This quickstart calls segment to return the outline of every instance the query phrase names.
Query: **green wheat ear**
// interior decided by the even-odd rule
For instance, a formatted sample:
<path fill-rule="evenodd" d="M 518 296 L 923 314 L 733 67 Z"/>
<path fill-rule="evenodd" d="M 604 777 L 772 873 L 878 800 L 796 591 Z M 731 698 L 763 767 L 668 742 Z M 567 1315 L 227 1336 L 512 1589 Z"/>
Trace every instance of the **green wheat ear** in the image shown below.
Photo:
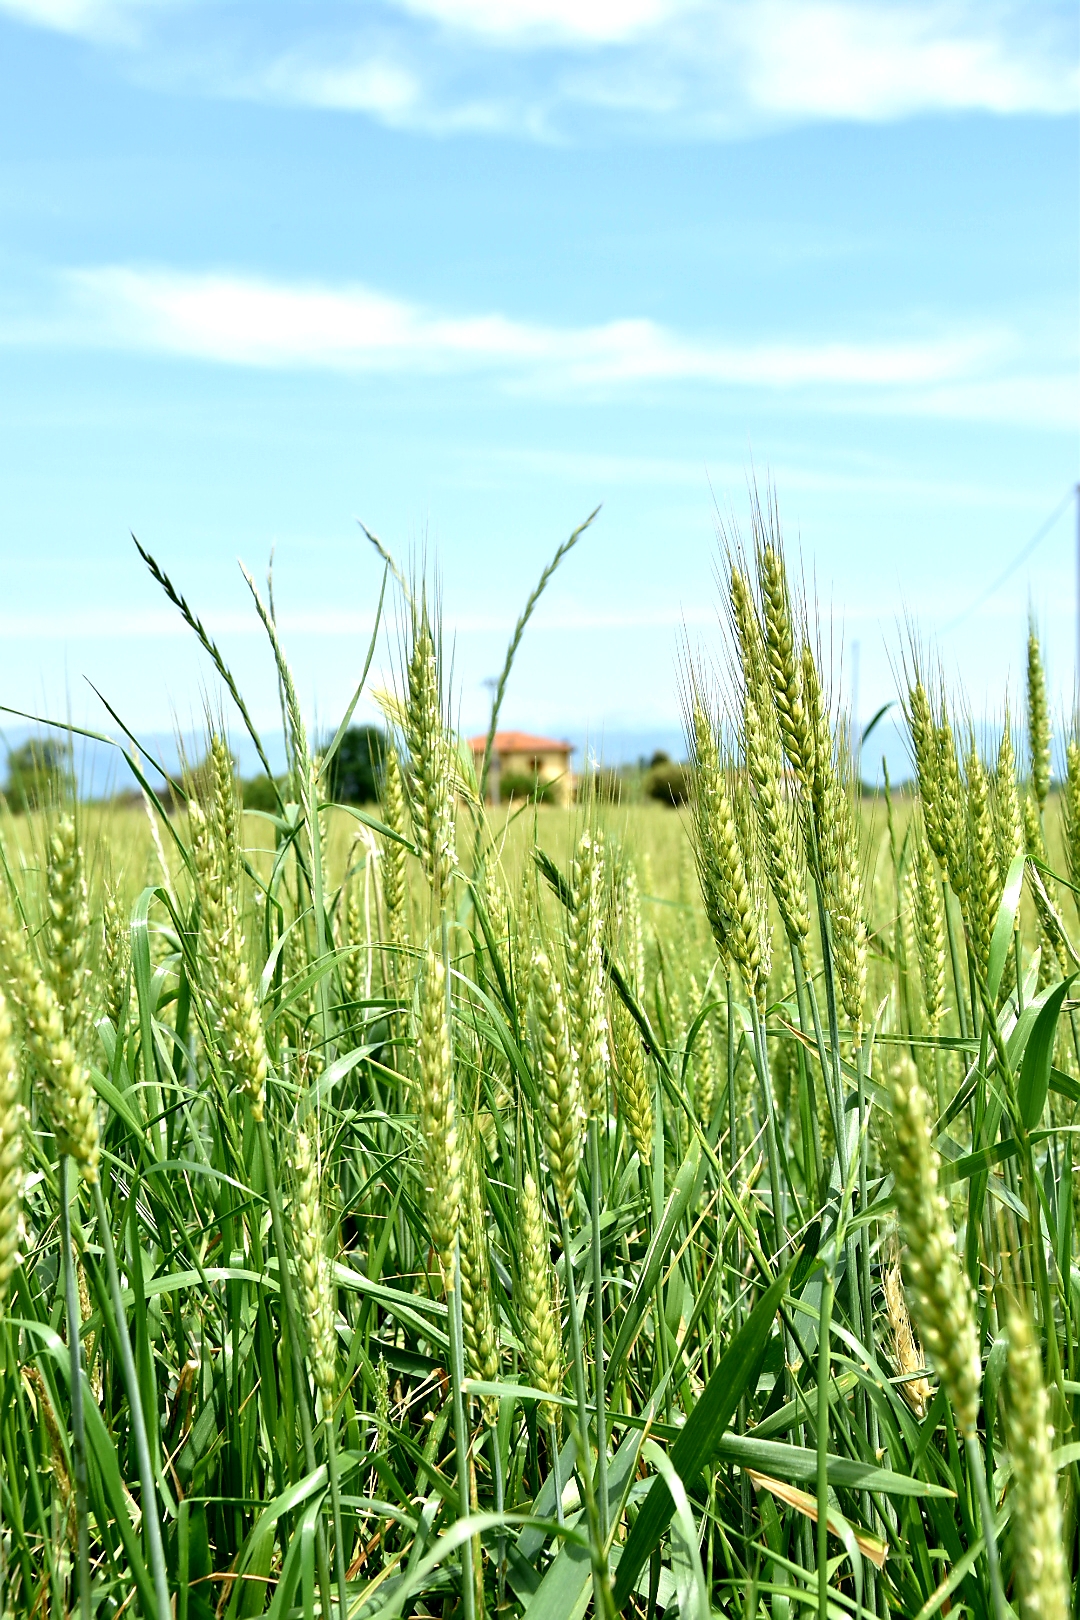
<path fill-rule="evenodd" d="M 295 1186 L 293 1210 L 296 1250 L 297 1278 L 312 1368 L 316 1384 L 327 1404 L 332 1398 L 336 1377 L 336 1334 L 334 1301 L 319 1190 L 319 1173 L 311 1141 L 307 1133 L 302 1130 L 297 1133 L 293 1155 Z"/>
<path fill-rule="evenodd" d="M 420 1147 L 425 1207 L 432 1247 L 437 1258 L 446 1292 L 454 1292 L 456 1275 L 455 1261 L 462 1216 L 462 1167 L 454 1091 L 444 965 L 440 957 L 429 948 L 421 985 L 420 1022 L 418 1045 Z"/>
<path fill-rule="evenodd" d="M 1006 1429 L 1012 1472 L 1012 1539 L 1015 1576 L 1019 1592 L 1021 1620 L 1066 1620 L 1069 1581 L 1064 1554 L 1062 1512 L 1053 1453 L 1054 1432 L 1049 1421 L 1049 1406 L 1042 1370 L 1042 1361 L 1027 1314 L 1017 1303 L 1007 1313 L 1007 1338 Z"/>
<path fill-rule="evenodd" d="M 4 1312 L 8 1285 L 18 1261 L 24 1180 L 24 1146 L 23 1137 L 25 1112 L 20 1103 L 21 1077 L 11 1018 L 5 998 L 0 994 L 0 1319 Z"/>
<path fill-rule="evenodd" d="M 1045 808 L 1050 786 L 1051 758 L 1051 732 L 1045 670 L 1038 636 L 1033 623 L 1029 630 L 1027 650 L 1027 698 L 1028 744 L 1032 785 L 1040 812 Z"/>
<path fill-rule="evenodd" d="M 940 1160 L 931 1140 L 926 1097 L 911 1058 L 897 1058 L 887 1072 L 893 1131 L 891 1158 L 899 1223 L 906 1245 L 905 1265 L 911 1308 L 927 1353 L 940 1377 L 963 1435 L 974 1435 L 978 1418 L 981 1363 L 970 1288 L 959 1262 L 946 1201 L 939 1189 Z"/>
<path fill-rule="evenodd" d="M 515 1286 L 524 1349 L 530 1377 L 534 1387 L 549 1393 L 559 1393 L 562 1383 L 562 1354 L 558 1315 L 556 1278 L 550 1255 L 550 1234 L 536 1184 L 531 1174 L 526 1170 L 518 1207 L 520 1219 Z M 555 1402 L 543 1405 L 542 1414 L 549 1424 L 561 1428 L 561 1406 Z"/>
<path fill-rule="evenodd" d="M 19 1013 L 22 1034 L 32 1065 L 42 1084 L 47 1109 L 60 1153 L 72 1156 L 88 1184 L 98 1181 L 100 1146 L 96 1099 L 87 1069 L 80 1060 L 65 1029 L 63 1015 L 52 988 L 35 963 L 24 928 L 8 912 L 0 920 L 0 961 L 6 981 L 8 998 Z"/>
<path fill-rule="evenodd" d="M 578 1070 L 571 1047 L 563 992 L 546 953 L 538 949 L 532 961 L 532 986 L 535 1031 L 539 1050 L 539 1081 L 544 1139 L 552 1185 L 561 1210 L 568 1218 L 573 1210 L 585 1128 L 585 1113 Z"/>

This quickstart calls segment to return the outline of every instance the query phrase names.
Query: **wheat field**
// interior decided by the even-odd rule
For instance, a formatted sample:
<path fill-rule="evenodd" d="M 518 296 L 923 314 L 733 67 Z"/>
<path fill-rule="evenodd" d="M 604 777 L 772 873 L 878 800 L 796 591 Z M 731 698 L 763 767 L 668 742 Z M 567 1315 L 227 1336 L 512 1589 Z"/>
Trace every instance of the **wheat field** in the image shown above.
<path fill-rule="evenodd" d="M 243 813 L 224 719 L 169 814 L 130 750 L 143 808 L 56 804 L 3 823 L 0 958 L 0 1614 L 193 1620 L 328 1616 L 739 1617 L 957 1616 L 1051 1620 L 1075 1613 L 1080 1446 L 1073 1145 L 1080 1078 L 1076 985 L 1080 864 L 1080 742 L 1047 683 L 1033 631 L 1026 688 L 990 735 L 917 646 L 901 649 L 915 791 L 862 796 L 809 606 L 792 583 L 770 514 L 757 513 L 750 542 L 724 549 L 726 637 L 682 673 L 693 794 L 685 809 L 589 803 L 492 810 L 447 717 L 456 709 L 423 588 L 397 579 L 401 660 L 384 708 L 394 741 L 377 806 L 328 803 L 330 748 L 315 752 L 272 617 L 255 598 L 279 667 L 290 767 L 273 814 Z M 146 559 L 217 668 L 231 724 L 257 733 L 220 652 L 169 580 Z M 512 639 L 491 725 L 531 610 L 567 545 L 542 578 Z M 1066 771 L 1050 781 L 1055 729 Z"/>

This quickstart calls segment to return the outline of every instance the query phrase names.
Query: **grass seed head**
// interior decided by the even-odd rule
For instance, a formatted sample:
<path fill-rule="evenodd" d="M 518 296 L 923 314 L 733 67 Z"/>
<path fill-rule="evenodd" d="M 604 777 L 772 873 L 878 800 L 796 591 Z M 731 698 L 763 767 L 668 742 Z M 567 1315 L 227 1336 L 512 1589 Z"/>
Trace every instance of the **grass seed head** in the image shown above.
<path fill-rule="evenodd" d="M 732 787 L 721 762 L 718 739 L 703 704 L 694 705 L 692 721 L 695 765 L 692 811 L 695 850 L 704 905 L 720 956 L 736 964 L 749 994 L 757 996 L 761 982 L 762 944 L 758 924 L 762 909 L 750 886 Z"/>
<path fill-rule="evenodd" d="M 1 920 L 0 956 L 10 999 L 19 1012 L 23 1035 L 35 1071 L 41 1081 L 47 1110 L 60 1153 L 71 1155 L 87 1182 L 93 1184 L 98 1178 L 100 1147 L 96 1099 L 88 1073 L 70 1041 L 56 996 L 33 958 L 25 930 L 8 912 Z"/>
<path fill-rule="evenodd" d="M 804 962 L 810 924 L 805 871 L 797 820 L 784 792 L 780 738 L 772 707 L 764 708 L 748 686 L 744 698 L 744 745 L 747 769 L 754 788 L 754 800 L 771 888 L 789 941 Z"/>
<path fill-rule="evenodd" d="M 563 1376 L 556 1279 L 550 1256 L 550 1233 L 536 1184 L 531 1174 L 526 1170 L 519 1205 L 520 1219 L 515 1284 L 524 1351 L 531 1381 L 535 1388 L 554 1394 L 561 1390 Z M 556 1403 L 547 1403 L 540 1408 L 544 1420 L 558 1429 L 561 1425 L 561 1407 Z"/>
<path fill-rule="evenodd" d="M 941 791 L 938 742 L 934 717 L 929 697 L 921 678 L 917 678 L 908 695 L 908 718 L 927 839 L 936 859 L 945 864 L 945 838 L 941 812 Z"/>
<path fill-rule="evenodd" d="M 580 1082 L 570 1042 L 562 990 L 546 952 L 536 951 L 532 964 L 532 987 L 534 1011 L 534 1026 L 539 1049 L 539 1083 L 543 1122 L 543 1134 L 553 1189 L 561 1211 L 569 1218 L 574 1205 L 585 1118 Z"/>
<path fill-rule="evenodd" d="M 1054 1434 L 1051 1426 L 1040 1353 L 1025 1311 L 1014 1303 L 1007 1315 L 1006 1433 L 1013 1472 L 1011 1526 L 1014 1568 L 1021 1620 L 1064 1620 L 1068 1612 L 1068 1574 L 1065 1563 L 1061 1504 L 1057 1486 L 1057 1472 L 1052 1458 Z"/>
<path fill-rule="evenodd" d="M 569 1030 L 587 1117 L 604 1113 L 608 1062 L 607 1024 L 602 940 L 605 916 L 603 847 L 599 833 L 583 831 L 570 866 L 570 901 L 567 911 L 565 998 Z"/>
<path fill-rule="evenodd" d="M 298 1286 L 313 1375 L 325 1403 L 332 1398 L 336 1373 L 336 1337 L 334 1300 L 319 1191 L 319 1172 L 309 1135 L 301 1129 L 296 1135 L 293 1162 L 295 1179 L 294 1224 Z"/>
<path fill-rule="evenodd" d="M 418 1052 L 420 1095 L 419 1116 L 424 1198 L 431 1244 L 439 1264 L 447 1294 L 455 1288 L 455 1256 L 462 1217 L 462 1169 L 453 1081 L 445 972 L 441 958 L 429 948 L 422 982 Z"/>
<path fill-rule="evenodd" d="M 803 686 L 784 560 L 777 546 L 766 544 L 759 549 L 757 563 L 764 624 L 764 641 L 771 687 L 785 752 L 801 786 L 809 792 L 813 785 L 815 740 L 805 705 Z"/>
<path fill-rule="evenodd" d="M 899 1223 L 907 1246 L 905 1267 L 911 1308 L 929 1359 L 940 1376 L 963 1434 L 974 1434 L 978 1415 L 981 1368 L 978 1339 L 969 1285 L 959 1263 L 946 1200 L 939 1189 L 940 1160 L 931 1140 L 926 1097 L 911 1059 L 904 1057 L 896 1059 L 888 1073 L 893 1130 L 891 1155 Z"/>
<path fill-rule="evenodd" d="M 1031 780 L 1040 812 L 1045 808 L 1050 786 L 1051 751 L 1051 732 L 1045 673 L 1038 636 L 1033 625 L 1029 629 L 1027 656 L 1027 714 Z"/>
<path fill-rule="evenodd" d="M 87 1004 L 89 972 L 86 960 L 86 949 L 90 933 L 89 901 L 80 845 L 74 816 L 66 811 L 59 816 L 48 841 L 47 858 L 47 892 L 48 920 L 44 935 L 47 970 L 67 1035 L 77 1049 L 81 1048 L 88 1023 L 90 1010 Z"/>
<path fill-rule="evenodd" d="M 421 608 L 413 627 L 413 642 L 407 668 L 407 686 L 403 725 L 409 752 L 409 782 L 415 840 L 436 911 L 443 904 L 448 893 L 454 864 L 454 777 L 452 751 L 443 718 L 441 687 L 434 642 L 426 613 Z"/>
<path fill-rule="evenodd" d="M 1066 772 L 1062 790 L 1062 815 L 1066 854 L 1070 876 L 1073 883 L 1080 888 L 1080 739 L 1075 735 L 1069 739 L 1066 748 Z M 1080 896 L 1076 896 L 1076 901 L 1080 906 Z"/>
<path fill-rule="evenodd" d="M 384 837 L 382 849 L 382 890 L 386 916 L 387 933 L 390 944 L 399 948 L 408 941 L 407 916 L 407 849 L 396 839 Z M 404 783 L 397 751 L 392 747 L 386 752 L 382 796 L 382 812 L 386 825 L 401 837 L 406 836 L 406 807 Z"/>
<path fill-rule="evenodd" d="M 647 1167 L 651 1164 L 653 1139 L 653 1097 L 646 1071 L 646 1061 L 638 1026 L 614 986 L 610 993 L 610 1039 L 615 1087 L 619 1108 L 642 1164 Z"/>
<path fill-rule="evenodd" d="M 962 781 L 953 731 L 947 717 L 943 717 L 935 732 L 937 747 L 940 831 L 944 846 L 944 864 L 953 891 L 962 904 L 968 886 L 969 870 L 967 855 L 967 822 Z"/>
<path fill-rule="evenodd" d="M 965 895 L 965 919 L 968 925 L 973 950 L 983 972 L 987 969 L 991 942 L 1002 891 L 1002 878 L 998 868 L 990 800 L 990 787 L 988 775 L 972 739 L 966 766 L 966 794 L 969 878 Z"/>
<path fill-rule="evenodd" d="M 102 922 L 105 1010 L 115 1029 L 119 1029 L 120 1023 L 130 1004 L 131 988 L 131 967 L 130 930 L 123 911 L 120 889 L 106 884 L 104 897 Z"/>
<path fill-rule="evenodd" d="M 1002 881 L 1006 878 L 1012 862 L 1024 849 L 1024 827 L 1010 723 L 1006 716 L 998 753 L 993 785 L 992 805 L 995 851 Z M 1078 755 L 1078 788 L 1080 788 L 1080 755 Z"/>
<path fill-rule="evenodd" d="M 916 833 L 910 883 L 911 903 L 917 953 L 922 981 L 924 1007 L 928 1033 L 933 1037 L 939 1033 L 945 1005 L 946 963 L 946 925 L 941 893 L 928 840 Z"/>
<path fill-rule="evenodd" d="M 9 1283 L 18 1260 L 24 1179 L 24 1147 L 23 1138 L 25 1115 L 20 1102 L 21 1076 L 11 1019 L 6 1000 L 0 994 L 0 1318 L 4 1311 Z"/>
<path fill-rule="evenodd" d="M 468 1376 L 490 1382 L 499 1378 L 499 1349 L 491 1283 L 485 1203 L 483 1196 L 479 1153 L 480 1145 L 475 1133 L 470 1133 L 463 1152 L 463 1216 L 459 1254 L 463 1336 Z M 484 1414 L 489 1424 L 497 1420 L 498 1399 L 484 1397 Z"/>

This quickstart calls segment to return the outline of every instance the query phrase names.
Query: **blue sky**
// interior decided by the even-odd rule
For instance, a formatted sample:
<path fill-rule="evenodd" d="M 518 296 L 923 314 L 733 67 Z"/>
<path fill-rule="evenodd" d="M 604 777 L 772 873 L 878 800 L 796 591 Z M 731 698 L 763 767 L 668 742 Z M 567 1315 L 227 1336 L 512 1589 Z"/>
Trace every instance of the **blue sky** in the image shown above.
<path fill-rule="evenodd" d="M 88 675 L 137 728 L 199 716 L 206 667 L 134 555 L 130 530 L 159 558 L 217 633 L 262 723 L 273 725 L 277 690 L 235 560 L 262 574 L 272 547 L 282 633 L 313 716 L 335 721 L 361 665 L 380 577 L 358 517 L 400 555 L 438 559 L 464 725 L 479 726 L 514 616 L 553 547 L 598 503 L 602 513 L 545 598 L 506 703 L 507 723 L 599 737 L 675 726 L 679 635 L 715 643 L 715 515 L 746 516 L 748 478 L 774 479 L 789 545 L 811 576 L 850 673 L 857 641 L 863 717 L 894 691 L 889 656 L 906 613 L 965 675 L 975 709 L 994 708 L 1020 669 L 1028 600 L 1043 622 L 1056 686 L 1072 691 L 1077 600 L 1075 514 L 1065 510 L 1027 563 L 984 604 L 979 597 L 1063 500 L 1078 474 L 1078 35 L 1072 4 L 799 0 L 278 0 L 0 0 L 0 701 L 96 722 Z"/>

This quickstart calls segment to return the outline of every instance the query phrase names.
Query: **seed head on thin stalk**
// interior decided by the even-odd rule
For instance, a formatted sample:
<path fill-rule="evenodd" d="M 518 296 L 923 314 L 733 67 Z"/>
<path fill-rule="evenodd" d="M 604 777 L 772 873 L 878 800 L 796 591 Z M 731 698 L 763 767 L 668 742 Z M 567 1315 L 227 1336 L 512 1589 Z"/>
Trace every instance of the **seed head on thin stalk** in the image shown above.
<path fill-rule="evenodd" d="M 945 1001 L 946 944 L 945 921 L 941 894 L 933 859 L 927 839 L 916 833 L 912 866 L 909 882 L 915 939 L 923 990 L 923 1003 L 929 1036 L 936 1037 L 940 1031 Z"/>
<path fill-rule="evenodd" d="M 804 791 L 811 791 L 814 777 L 814 739 L 806 708 L 785 566 L 781 552 L 773 544 L 765 544 L 758 549 L 757 568 L 764 626 L 764 642 L 770 681 L 785 753 Z"/>
<path fill-rule="evenodd" d="M 1074 885 L 1080 886 L 1080 736 L 1075 728 L 1079 722 L 1074 721 L 1074 732 L 1066 744 L 1066 773 L 1062 788 L 1062 816 L 1066 856 L 1070 877 Z M 1074 895 L 1074 901 L 1080 908 L 1080 895 Z"/>
<path fill-rule="evenodd" d="M 387 937 L 390 944 L 399 948 L 407 942 L 407 849 L 398 840 L 384 836 L 382 854 L 382 891 L 386 915 Z M 404 784 L 397 751 L 391 746 L 385 758 L 382 798 L 382 815 L 387 826 L 401 837 L 406 836 L 406 808 Z"/>
<path fill-rule="evenodd" d="M 358 834 L 352 844 L 346 864 L 346 875 L 343 888 L 340 922 L 341 944 L 347 953 L 342 957 L 340 966 L 341 986 L 344 999 L 352 1008 L 365 997 L 368 989 L 367 975 L 369 971 L 368 934 L 364 909 L 361 903 L 359 888 L 359 874 L 353 870 L 355 856 L 363 842 Z M 365 860 L 364 873 L 368 870 Z"/>
<path fill-rule="evenodd" d="M 123 912 L 119 888 L 107 884 L 105 888 L 102 923 L 103 937 L 104 1001 L 106 1013 L 117 1030 L 130 1002 L 131 982 L 130 930 Z"/>
<path fill-rule="evenodd" d="M 1039 924 L 1042 947 L 1039 977 L 1040 990 L 1052 980 L 1055 962 L 1063 974 L 1070 972 L 1070 959 L 1061 930 L 1051 908 L 1057 905 L 1056 885 L 1046 869 L 1047 849 L 1039 813 L 1034 797 L 1030 793 L 1023 795 L 1022 806 L 1026 853 L 1031 861 L 1038 864 L 1032 875 L 1031 891 Z"/>
<path fill-rule="evenodd" d="M 823 815 L 820 837 L 821 856 L 824 869 L 825 904 L 831 921 L 838 984 L 845 1012 L 856 1038 L 860 1036 L 864 1022 L 867 967 L 867 933 L 864 913 L 863 886 L 855 807 L 837 769 L 831 764 L 824 778 Z"/>
<path fill-rule="evenodd" d="M 221 879 L 227 893 L 235 898 L 239 888 L 242 859 L 242 838 L 241 834 L 242 814 L 236 779 L 235 762 L 223 736 L 216 731 L 212 734 L 210 750 L 213 786 L 213 817 L 218 853 L 222 868 Z"/>
<path fill-rule="evenodd" d="M 604 920 L 604 867 L 601 835 L 587 830 L 581 834 L 571 865 L 569 905 L 567 915 L 565 1000 L 571 1045 L 576 1061 L 586 1116 L 591 1117 L 603 1113 L 607 1079 L 608 1051 L 602 939 Z"/>
<path fill-rule="evenodd" d="M 25 1044 L 34 1069 L 41 1080 L 46 1108 L 60 1153 L 72 1156 L 88 1184 L 97 1182 L 100 1151 L 96 1098 L 88 1074 L 69 1039 L 55 994 L 35 963 L 25 931 L 6 908 L 0 919 L 0 960 L 9 1000 L 18 1012 Z"/>
<path fill-rule="evenodd" d="M 619 1109 L 643 1166 L 651 1165 L 653 1138 L 653 1098 L 646 1071 L 646 1061 L 638 1026 L 614 986 L 610 993 L 610 1011 L 609 1030 L 614 1080 Z"/>
<path fill-rule="evenodd" d="M 1040 813 L 1045 807 L 1050 785 L 1051 734 L 1045 672 L 1038 635 L 1032 622 L 1029 631 L 1027 657 L 1027 697 L 1028 743 L 1030 759 L 1031 780 Z"/>
<path fill-rule="evenodd" d="M 935 731 L 937 745 L 940 829 L 944 845 L 944 864 L 950 885 L 963 905 L 969 879 L 969 868 L 967 858 L 967 826 L 963 788 L 953 730 L 947 716 L 943 716 Z"/>
<path fill-rule="evenodd" d="M 769 908 L 769 885 L 764 852 L 750 787 L 745 772 L 735 772 L 731 781 L 732 799 L 738 843 L 756 925 L 758 960 L 754 977 L 753 990 L 762 1013 L 767 1001 L 773 942 Z"/>
<path fill-rule="evenodd" d="M 380 1356 L 375 1368 L 376 1380 L 374 1421 L 375 1433 L 375 1450 L 378 1455 L 386 1455 L 389 1441 L 390 1415 L 389 1369 L 384 1357 Z"/>
<path fill-rule="evenodd" d="M 256 1123 L 264 1117 L 266 1083 L 269 1067 L 262 1018 L 247 958 L 236 889 L 228 874 L 239 870 L 238 853 L 228 847 L 229 821 L 216 812 L 212 823 L 194 797 L 189 802 L 189 826 L 200 899 L 200 944 L 209 970 L 207 977 L 213 1033 L 224 1061 L 242 1091 L 248 1097 Z"/>
<path fill-rule="evenodd" d="M 991 941 L 1001 897 L 1002 883 L 998 869 L 990 804 L 989 778 L 972 739 L 966 766 L 966 787 L 969 879 L 965 899 L 965 914 L 975 955 L 984 973 L 988 964 Z"/>
<path fill-rule="evenodd" d="M 759 910 L 747 875 L 731 787 L 720 759 L 719 742 L 703 704 L 697 701 L 692 713 L 692 746 L 695 764 L 692 816 L 695 849 L 705 909 L 719 954 L 737 966 L 749 994 L 757 997 L 763 956 L 758 926 Z"/>
<path fill-rule="evenodd" d="M 630 987 L 639 999 L 645 992 L 645 954 L 639 885 L 636 871 L 630 861 L 624 861 L 620 877 L 622 924 L 622 960 L 629 977 Z"/>
<path fill-rule="evenodd" d="M 1013 1303 L 1007 1315 L 1006 1433 L 1013 1472 L 1012 1545 L 1021 1620 L 1065 1620 L 1068 1609 L 1068 1575 L 1065 1563 L 1061 1505 L 1057 1487 L 1057 1474 L 1052 1457 L 1054 1433 L 1050 1423 L 1040 1352 L 1025 1310 Z"/>
<path fill-rule="evenodd" d="M 804 964 L 810 924 L 805 875 L 797 823 L 783 790 L 780 739 L 772 707 L 762 707 L 748 682 L 744 700 L 744 745 L 747 769 L 754 788 L 754 800 L 771 888 L 790 944 Z"/>
<path fill-rule="evenodd" d="M 25 1112 L 20 1103 L 21 1076 L 11 1019 L 6 1000 L 0 994 L 0 1318 L 4 1315 L 8 1285 L 17 1263 L 24 1182 L 23 1139 Z"/>
<path fill-rule="evenodd" d="M 1004 880 L 1014 859 L 1024 851 L 1024 827 L 1016 769 L 1016 762 L 1009 719 L 1006 714 L 994 775 L 992 799 L 992 813 L 995 850 L 1000 876 Z"/>
<path fill-rule="evenodd" d="M 454 862 L 453 756 L 442 713 L 441 686 L 435 646 L 426 614 L 422 609 L 413 626 L 413 642 L 407 666 L 404 729 L 409 755 L 409 783 L 415 839 L 436 910 L 448 893 Z"/>
<path fill-rule="evenodd" d="M 499 1375 L 499 1353 L 496 1318 L 493 1303 L 487 1229 L 479 1158 L 480 1144 L 474 1131 L 468 1134 L 463 1153 L 463 1215 L 459 1253 L 463 1335 L 467 1372 L 470 1377 L 489 1382 L 497 1380 Z M 494 1424 L 498 1415 L 498 1400 L 492 1397 L 485 1397 L 483 1404 L 486 1421 Z"/>
<path fill-rule="evenodd" d="M 319 1172 L 311 1141 L 305 1130 L 297 1132 L 293 1157 L 295 1189 L 293 1214 L 296 1239 L 297 1279 L 312 1369 L 326 1411 L 333 1396 L 335 1382 L 337 1341 L 334 1298 L 319 1191 Z"/>
<path fill-rule="evenodd" d="M 535 1388 L 554 1394 L 560 1392 L 563 1380 L 562 1355 L 556 1276 L 551 1262 L 548 1223 L 533 1176 L 526 1170 L 519 1203 L 520 1223 L 514 1282 L 525 1357 L 530 1379 Z M 544 1420 L 558 1429 L 561 1425 L 561 1406 L 553 1401 L 540 1408 Z"/>
<path fill-rule="evenodd" d="M 532 983 L 535 1037 L 538 1044 L 540 1090 L 544 1141 L 552 1183 L 560 1209 L 568 1218 L 573 1209 L 585 1122 L 580 1082 L 570 1043 L 562 990 L 546 952 L 537 951 L 532 960 Z"/>
<path fill-rule="evenodd" d="M 908 720 L 914 754 L 918 787 L 922 807 L 927 840 L 934 856 L 945 866 L 945 839 L 941 811 L 941 791 L 938 742 L 934 716 L 928 694 L 920 677 L 908 693 Z"/>
<path fill-rule="evenodd" d="M 47 843 L 47 923 L 43 935 L 47 973 L 63 1020 L 65 1032 L 77 1050 L 82 1046 L 89 1018 L 87 999 L 89 976 L 86 954 L 90 931 L 89 901 L 80 845 L 74 815 L 64 812 L 59 816 Z"/>
<path fill-rule="evenodd" d="M 429 947 L 421 987 L 420 1024 L 418 1048 L 420 1146 L 425 1208 L 431 1245 L 438 1261 L 447 1294 L 455 1288 L 455 1253 L 462 1220 L 462 1167 L 453 1080 L 445 972 L 441 958 Z"/>
<path fill-rule="evenodd" d="M 807 721 L 812 741 L 813 775 L 811 786 L 810 805 L 814 820 L 819 830 L 828 824 L 828 797 L 835 768 L 833 738 L 826 699 L 816 656 L 810 642 L 804 642 L 801 654 L 801 665 Z"/>
<path fill-rule="evenodd" d="M 926 1097 L 911 1059 L 904 1055 L 891 1064 L 887 1078 L 893 1125 L 891 1151 L 899 1222 L 906 1244 L 905 1268 L 911 1308 L 930 1362 L 939 1374 L 964 1436 L 974 1435 L 978 1415 L 981 1368 L 978 1337 L 969 1285 L 958 1258 L 947 1203 L 939 1188 L 940 1159 L 931 1139 Z"/>

